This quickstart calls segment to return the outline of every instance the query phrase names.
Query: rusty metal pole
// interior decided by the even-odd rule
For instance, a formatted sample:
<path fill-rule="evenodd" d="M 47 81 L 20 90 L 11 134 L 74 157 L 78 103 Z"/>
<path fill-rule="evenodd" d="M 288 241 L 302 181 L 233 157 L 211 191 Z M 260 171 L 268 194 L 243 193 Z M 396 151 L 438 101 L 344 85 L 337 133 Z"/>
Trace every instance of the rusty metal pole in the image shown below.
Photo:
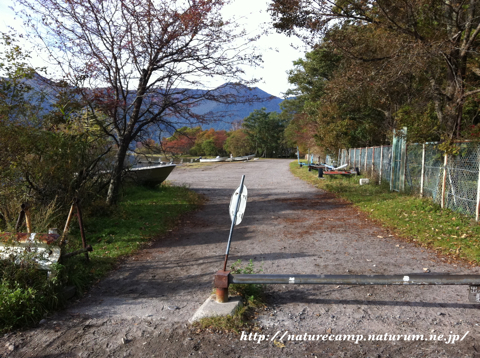
<path fill-rule="evenodd" d="M 214 279 L 214 285 L 216 289 L 216 302 L 221 303 L 229 302 L 228 301 L 228 295 L 229 277 L 230 271 L 220 270 L 215 274 Z"/>

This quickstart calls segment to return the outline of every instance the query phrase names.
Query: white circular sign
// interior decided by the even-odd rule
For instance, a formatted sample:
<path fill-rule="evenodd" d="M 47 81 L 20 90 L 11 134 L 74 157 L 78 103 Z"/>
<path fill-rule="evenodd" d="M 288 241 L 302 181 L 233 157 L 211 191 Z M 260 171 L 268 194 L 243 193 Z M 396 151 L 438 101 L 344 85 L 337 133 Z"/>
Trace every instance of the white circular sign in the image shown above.
<path fill-rule="evenodd" d="M 243 188 L 242 193 L 240 197 L 240 202 L 239 207 L 237 213 L 235 224 L 236 225 L 240 224 L 243 218 L 246 207 L 248 192 L 246 187 L 244 184 Z M 237 204 L 237 200 L 239 196 L 240 191 L 240 187 L 238 187 L 234 193 L 231 198 L 229 209 L 229 211 L 232 222 L 234 217 Z"/>

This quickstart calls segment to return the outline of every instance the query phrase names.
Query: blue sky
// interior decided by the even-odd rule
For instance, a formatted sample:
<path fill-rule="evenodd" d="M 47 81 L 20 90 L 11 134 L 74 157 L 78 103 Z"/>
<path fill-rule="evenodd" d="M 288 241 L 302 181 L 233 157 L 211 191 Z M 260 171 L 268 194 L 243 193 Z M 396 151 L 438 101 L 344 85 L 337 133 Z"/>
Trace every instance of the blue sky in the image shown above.
<path fill-rule="evenodd" d="M 295 60 L 304 56 L 304 49 L 298 39 L 294 38 L 290 38 L 282 34 L 278 34 L 271 31 L 272 33 L 260 39 L 256 45 L 263 57 L 264 63 L 262 68 L 252 69 L 247 69 L 247 73 L 249 77 L 261 77 L 264 79 L 256 85 L 263 90 L 275 96 L 282 97 L 282 93 L 289 88 L 286 71 L 293 68 L 292 62 Z M 270 18 L 266 10 L 268 1 L 264 0 L 235 0 L 223 11 L 226 17 L 237 16 L 239 20 L 250 32 L 260 31 L 260 28 L 267 26 Z M 13 5 L 13 0 L 0 0 L 0 31 L 5 31 L 9 25 L 17 30 L 21 30 L 22 26 L 21 22 L 14 20 L 14 13 L 8 8 Z M 32 53 L 32 60 L 35 66 L 42 66 L 41 60 Z M 301 50 L 292 48 L 289 44 L 293 44 L 300 47 Z"/>

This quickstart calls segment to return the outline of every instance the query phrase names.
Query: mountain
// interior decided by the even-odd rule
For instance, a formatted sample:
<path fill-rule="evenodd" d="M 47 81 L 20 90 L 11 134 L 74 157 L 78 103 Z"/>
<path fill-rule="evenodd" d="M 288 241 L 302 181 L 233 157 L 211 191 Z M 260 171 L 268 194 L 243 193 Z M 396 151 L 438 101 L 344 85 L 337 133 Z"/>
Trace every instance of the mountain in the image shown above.
<path fill-rule="evenodd" d="M 194 112 L 204 115 L 210 113 L 214 115 L 222 112 L 225 116 L 224 120 L 211 123 L 212 124 L 201 126 L 205 129 L 213 128 L 216 130 L 230 130 L 232 126 L 233 121 L 243 119 L 255 110 L 259 110 L 265 107 L 267 112 L 281 112 L 279 105 L 283 99 L 271 95 L 257 87 L 235 86 L 226 84 L 221 86 L 223 92 L 243 99 L 239 103 L 227 104 L 211 101 L 204 101 L 194 108 Z"/>
<path fill-rule="evenodd" d="M 279 105 L 284 99 L 273 96 L 257 87 L 249 87 L 242 85 L 230 83 L 226 83 L 211 91 L 195 89 L 186 89 L 186 94 L 193 94 L 193 97 L 198 98 L 205 95 L 206 99 L 202 100 L 194 105 L 191 110 L 195 113 L 207 117 L 214 118 L 217 120 L 202 125 L 203 129 L 228 130 L 232 129 L 232 122 L 243 119 L 256 109 L 266 108 L 266 112 L 281 112 Z M 36 92 L 40 92 L 44 94 L 44 100 L 41 106 L 41 110 L 44 114 L 50 111 L 58 93 L 61 89 L 57 87 L 55 82 L 36 74 L 34 78 L 26 81 L 33 89 L 32 95 Z M 158 95 L 160 98 L 162 90 L 158 89 Z M 171 122 L 176 122 L 173 118 Z"/>

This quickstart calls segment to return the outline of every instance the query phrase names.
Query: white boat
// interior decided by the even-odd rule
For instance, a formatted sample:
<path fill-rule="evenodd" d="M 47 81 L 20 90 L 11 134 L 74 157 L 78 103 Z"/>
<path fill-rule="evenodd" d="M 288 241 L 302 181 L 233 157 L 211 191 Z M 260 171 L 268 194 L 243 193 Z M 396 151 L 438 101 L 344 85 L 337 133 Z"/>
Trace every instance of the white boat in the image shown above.
<path fill-rule="evenodd" d="M 253 154 L 251 155 L 244 156 L 238 157 L 233 157 L 232 160 L 235 161 L 243 161 L 253 159 L 255 155 Z"/>
<path fill-rule="evenodd" d="M 217 156 L 216 158 L 206 159 L 200 159 L 198 160 L 202 163 L 219 162 L 227 161 L 228 157 L 219 157 Z"/>
<path fill-rule="evenodd" d="M 159 165 L 130 168 L 130 174 L 136 182 L 146 185 L 157 185 L 162 183 L 168 176 L 176 166 L 175 164 L 168 164 L 164 165 Z"/>

